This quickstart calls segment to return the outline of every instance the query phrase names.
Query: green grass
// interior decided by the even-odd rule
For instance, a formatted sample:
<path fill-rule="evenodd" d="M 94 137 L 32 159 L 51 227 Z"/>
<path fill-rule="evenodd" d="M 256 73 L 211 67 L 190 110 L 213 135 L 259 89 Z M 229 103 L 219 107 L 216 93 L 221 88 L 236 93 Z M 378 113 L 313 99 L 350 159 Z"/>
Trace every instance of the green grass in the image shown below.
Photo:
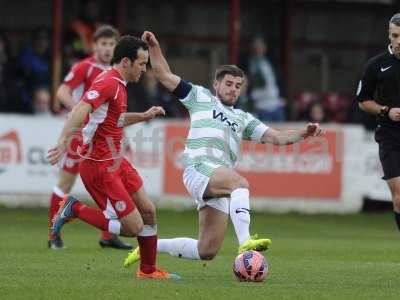
<path fill-rule="evenodd" d="M 0 208 L 0 299 L 168 299 L 370 299 L 400 299 L 400 234 L 396 232 L 392 214 L 381 214 L 338 216 L 321 216 L 253 214 L 252 231 L 270 237 L 273 242 L 272 248 L 265 254 L 271 266 L 270 275 L 264 283 L 239 283 L 234 279 L 231 268 L 236 251 L 236 244 L 232 228 L 228 230 L 222 250 L 216 259 L 208 263 L 183 260 L 163 255 L 159 255 L 159 265 L 177 272 L 184 278 L 180 283 L 136 280 L 132 275 L 137 268 L 125 269 L 120 266 L 127 252 L 109 249 L 103 250 L 97 245 L 98 235 L 96 230 L 79 221 L 66 225 L 64 233 L 64 239 L 68 247 L 65 251 L 51 251 L 46 248 L 46 210 L 16 210 Z M 160 237 L 197 236 L 197 216 L 195 212 L 174 212 L 160 211 L 158 215 Z"/>

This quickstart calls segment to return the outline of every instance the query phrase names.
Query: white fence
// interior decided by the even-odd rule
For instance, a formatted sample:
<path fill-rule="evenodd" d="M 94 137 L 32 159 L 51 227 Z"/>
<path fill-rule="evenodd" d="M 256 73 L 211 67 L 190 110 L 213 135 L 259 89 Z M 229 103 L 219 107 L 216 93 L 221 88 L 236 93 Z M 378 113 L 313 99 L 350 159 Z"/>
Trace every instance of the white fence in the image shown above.
<path fill-rule="evenodd" d="M 245 143 L 236 169 L 248 179 L 251 185 L 252 205 L 254 209 L 265 209 L 278 212 L 295 211 L 312 213 L 327 212 L 346 213 L 360 211 L 363 197 L 386 200 L 390 200 L 390 195 L 382 176 L 377 147 L 372 135 L 359 126 L 328 126 L 328 134 L 323 138 L 310 139 L 292 147 L 275 147 Z M 11 206 L 27 205 L 32 206 L 40 206 L 47 205 L 49 196 L 57 180 L 57 168 L 49 165 L 45 159 L 47 151 L 55 143 L 64 123 L 64 118 L 41 118 L 0 114 L 0 203 Z M 171 122 L 158 120 L 151 123 L 128 127 L 125 132 L 130 150 L 126 155 L 140 172 L 144 180 L 147 192 L 161 206 L 179 208 L 193 207 L 193 202 L 188 196 L 181 181 L 182 168 L 179 160 L 188 126 L 187 121 Z M 78 180 L 73 192 L 88 198 L 82 183 Z M 302 125 L 296 124 L 279 124 L 278 127 L 297 127 Z"/>

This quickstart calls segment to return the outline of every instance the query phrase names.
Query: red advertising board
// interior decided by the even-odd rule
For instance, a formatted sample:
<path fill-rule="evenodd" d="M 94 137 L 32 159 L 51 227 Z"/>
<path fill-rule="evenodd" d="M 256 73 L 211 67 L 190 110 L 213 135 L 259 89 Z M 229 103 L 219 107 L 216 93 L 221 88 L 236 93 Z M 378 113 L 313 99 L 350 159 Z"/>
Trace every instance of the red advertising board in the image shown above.
<path fill-rule="evenodd" d="M 320 199 L 339 201 L 342 188 L 342 155 L 343 140 L 341 131 L 329 130 L 324 137 L 311 138 L 291 146 L 281 146 L 263 145 L 252 142 L 244 142 L 237 163 L 236 170 L 249 181 L 251 188 L 251 195 L 257 197 L 287 198 Z M 188 130 L 187 124 L 179 123 L 166 124 L 164 171 L 164 192 L 168 194 L 188 195 L 182 182 L 182 176 L 183 168 L 178 160 L 184 148 L 184 143 Z"/>

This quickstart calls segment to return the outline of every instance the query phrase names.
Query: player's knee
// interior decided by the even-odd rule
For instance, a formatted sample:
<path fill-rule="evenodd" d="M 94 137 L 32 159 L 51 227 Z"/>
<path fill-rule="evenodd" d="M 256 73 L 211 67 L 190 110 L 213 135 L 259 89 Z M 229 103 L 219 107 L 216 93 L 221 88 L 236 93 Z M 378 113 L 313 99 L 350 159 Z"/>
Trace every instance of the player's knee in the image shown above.
<path fill-rule="evenodd" d="M 241 188 L 249 189 L 249 183 L 246 178 L 243 177 L 239 175 L 236 175 L 233 179 L 231 189 L 232 191 L 236 189 Z"/>
<path fill-rule="evenodd" d="M 207 249 L 203 250 L 199 249 L 199 255 L 202 261 L 203 260 L 210 260 L 214 259 L 218 252 L 212 249 Z"/>
<path fill-rule="evenodd" d="M 250 187 L 249 183 L 247 179 L 243 177 L 242 176 L 240 180 L 239 187 L 242 188 L 249 189 Z"/>
<path fill-rule="evenodd" d="M 217 255 L 218 251 L 219 248 L 215 247 L 215 242 L 211 240 L 203 241 L 200 240 L 198 244 L 198 249 L 199 255 L 202 260 L 212 260 Z"/>

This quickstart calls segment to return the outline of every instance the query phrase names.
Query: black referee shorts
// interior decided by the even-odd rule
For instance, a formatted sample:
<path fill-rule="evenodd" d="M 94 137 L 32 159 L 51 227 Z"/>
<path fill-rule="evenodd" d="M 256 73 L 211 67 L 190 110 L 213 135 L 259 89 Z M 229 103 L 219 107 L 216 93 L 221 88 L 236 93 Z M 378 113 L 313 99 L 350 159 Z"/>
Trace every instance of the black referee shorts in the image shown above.
<path fill-rule="evenodd" d="M 379 155 L 383 170 L 384 175 L 382 179 L 386 180 L 400 176 L 400 141 L 397 137 L 398 133 L 392 129 L 379 127 L 375 133 L 375 139 L 379 146 Z"/>

